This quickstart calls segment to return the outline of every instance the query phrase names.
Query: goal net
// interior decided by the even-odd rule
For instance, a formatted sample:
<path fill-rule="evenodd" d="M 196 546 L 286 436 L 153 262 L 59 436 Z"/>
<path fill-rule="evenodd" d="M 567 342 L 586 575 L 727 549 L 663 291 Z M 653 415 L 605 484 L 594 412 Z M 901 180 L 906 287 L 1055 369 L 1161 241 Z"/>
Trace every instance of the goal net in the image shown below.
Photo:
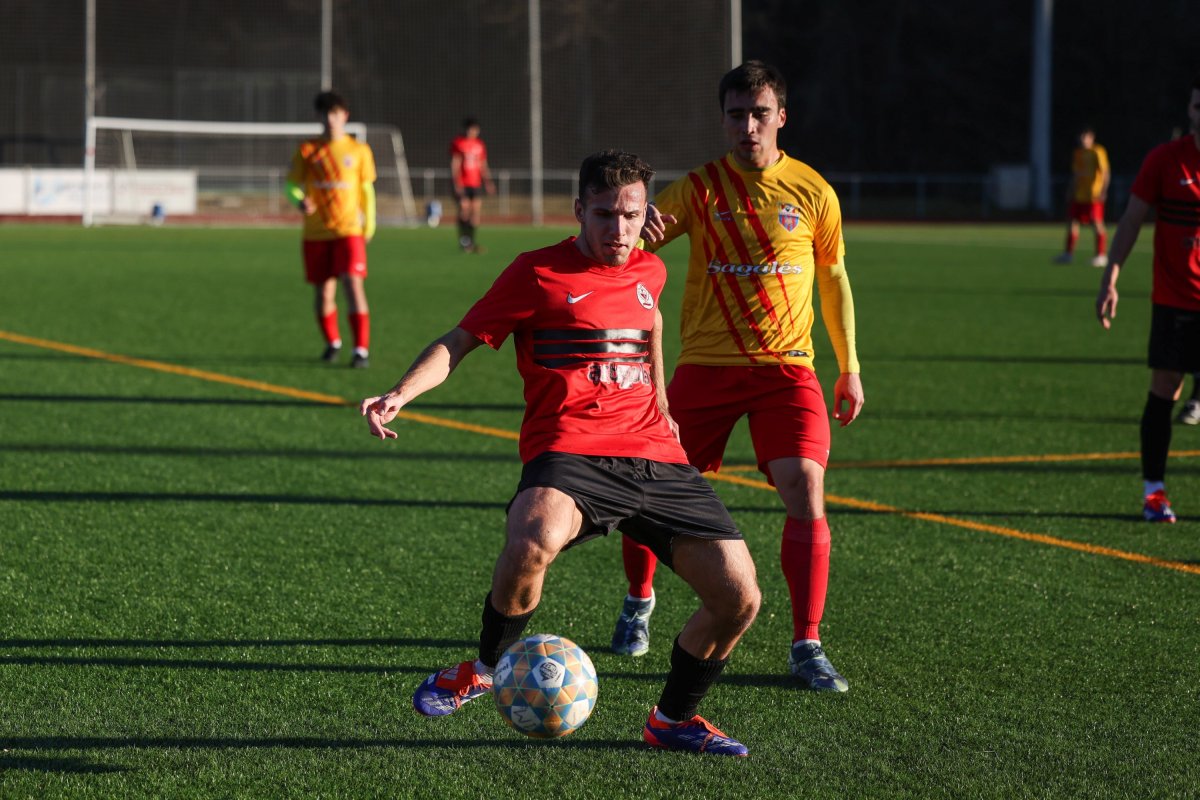
<path fill-rule="evenodd" d="M 283 194 L 293 152 L 304 139 L 319 135 L 323 129 L 316 123 L 263 123 L 93 117 L 88 123 L 84 170 L 83 224 L 159 221 L 167 217 L 211 224 L 261 224 L 293 219 L 294 214 Z M 377 167 L 376 194 L 379 224 L 408 224 L 418 218 L 402 136 L 396 127 L 350 122 L 346 132 L 371 146 Z"/>

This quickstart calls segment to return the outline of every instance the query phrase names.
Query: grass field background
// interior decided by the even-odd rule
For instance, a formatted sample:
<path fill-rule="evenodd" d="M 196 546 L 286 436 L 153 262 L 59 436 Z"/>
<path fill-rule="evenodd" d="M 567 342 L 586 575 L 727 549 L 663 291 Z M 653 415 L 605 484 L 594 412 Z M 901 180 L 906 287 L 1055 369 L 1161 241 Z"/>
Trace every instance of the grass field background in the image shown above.
<path fill-rule="evenodd" d="M 530 742 L 509 729 L 485 700 L 437 721 L 413 713 L 409 694 L 428 673 L 474 653 L 480 609 L 520 466 L 512 438 L 433 424 L 445 420 L 515 433 L 523 408 L 511 348 L 473 353 L 449 382 L 409 407 L 433 420 L 397 422 L 397 442 L 371 440 L 351 403 L 389 387 L 424 345 L 453 325 L 515 253 L 558 240 L 568 230 L 484 229 L 485 256 L 460 256 L 447 230 L 382 230 L 371 247 L 372 368 L 323 365 L 295 230 L 96 229 L 0 226 L 0 796 L 241 797 L 1196 797 L 1196 732 L 1200 727 L 1200 429 L 1176 428 L 1167 486 L 1181 523 L 1170 527 L 1141 524 L 1137 426 L 1147 387 L 1148 229 L 1124 277 L 1116 326 L 1104 333 L 1092 315 L 1099 270 L 1049 264 L 1062 243 L 1059 227 L 851 226 L 846 235 L 867 404 L 859 421 L 835 432 L 827 484 L 835 551 L 822 639 L 852 689 L 839 697 L 799 692 L 785 676 L 791 619 L 778 561 L 781 503 L 760 481 L 744 426 L 736 432 L 718 489 L 747 535 L 765 598 L 762 613 L 700 711 L 752 750 L 744 761 L 648 751 L 639 731 L 661 688 L 673 635 L 696 606 L 687 586 L 663 570 L 650 654 L 638 661 L 609 655 L 606 644 L 625 589 L 616 537 L 569 551 L 553 566 L 530 631 L 563 634 L 589 650 L 601 678 L 598 707 L 585 727 L 561 742 Z M 663 301 L 672 361 L 685 245 L 663 251 L 673 274 Z M 836 364 L 821 332 L 817 367 L 830 398 Z"/>

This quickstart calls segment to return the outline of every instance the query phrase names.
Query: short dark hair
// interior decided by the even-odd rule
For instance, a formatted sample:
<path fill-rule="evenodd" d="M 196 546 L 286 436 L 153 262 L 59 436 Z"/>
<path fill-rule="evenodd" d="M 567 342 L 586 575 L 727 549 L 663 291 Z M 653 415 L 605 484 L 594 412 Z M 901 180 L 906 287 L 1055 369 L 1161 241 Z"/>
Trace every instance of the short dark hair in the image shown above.
<path fill-rule="evenodd" d="M 1192 85 L 1192 89 L 1200 91 L 1200 77 L 1197 77 L 1194 81 Z"/>
<path fill-rule="evenodd" d="M 349 106 L 345 98 L 335 91 L 327 90 L 319 93 L 314 100 L 314 107 L 317 112 L 324 114 L 338 108 L 348 112 Z"/>
<path fill-rule="evenodd" d="M 775 93 L 780 109 L 786 108 L 787 81 L 779 69 L 760 60 L 752 60 L 744 63 L 725 74 L 719 84 L 719 103 L 723 111 L 726 94 L 731 91 L 738 91 L 756 94 L 764 88 L 770 88 Z"/>
<path fill-rule="evenodd" d="M 478 119 L 472 116 L 467 116 L 462 121 L 462 128 L 464 131 L 474 127 L 481 127 Z"/>
<path fill-rule="evenodd" d="M 589 155 L 582 163 L 579 175 L 579 199 L 584 202 L 588 193 L 597 194 L 610 189 L 616 189 L 640 182 L 648 187 L 655 174 L 654 170 L 636 155 L 616 149 L 608 149 Z"/>

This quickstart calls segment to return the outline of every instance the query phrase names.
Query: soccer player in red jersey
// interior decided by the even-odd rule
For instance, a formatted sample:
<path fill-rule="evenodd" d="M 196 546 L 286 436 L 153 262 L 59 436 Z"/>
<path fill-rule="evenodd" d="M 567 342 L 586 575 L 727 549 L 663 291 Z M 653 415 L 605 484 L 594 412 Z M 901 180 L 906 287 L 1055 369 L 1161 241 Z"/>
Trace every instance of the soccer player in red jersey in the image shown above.
<path fill-rule="evenodd" d="M 1092 226 L 1095 237 L 1095 255 L 1091 262 L 1093 267 L 1104 267 L 1107 262 L 1106 250 L 1107 234 L 1104 222 L 1104 208 L 1111 175 L 1106 149 L 1096 142 L 1094 129 L 1086 127 L 1079 133 L 1078 144 L 1072 155 L 1072 177 L 1068 187 L 1068 225 L 1065 250 L 1055 259 L 1057 263 L 1070 263 L 1078 240 L 1081 223 Z"/>
<path fill-rule="evenodd" d="M 377 176 L 371 147 L 346 134 L 345 129 L 350 114 L 346 100 L 336 92 L 326 91 L 317 95 L 314 105 L 324 129 L 322 137 L 304 142 L 295 153 L 287 180 L 287 196 L 304 213 L 303 248 L 306 279 L 315 288 L 315 313 L 327 346 L 321 358 L 329 363 L 335 360 L 342 346 L 337 317 L 336 297 L 338 281 L 342 282 L 349 308 L 349 319 L 354 341 L 352 368 L 368 367 L 370 324 L 364 281 L 367 276 L 366 244 L 374 235 L 376 224 L 374 182 Z"/>
<path fill-rule="evenodd" d="M 786 508 L 780 558 L 791 601 L 794 628 L 788 667 L 803 685 L 815 690 L 845 692 L 849 685 L 830 662 L 821 645 L 819 631 L 827 590 L 831 538 L 824 507 L 824 476 L 830 445 L 830 428 L 822 390 L 813 370 L 813 288 L 820 289 L 822 315 L 841 370 L 834 389 L 834 416 L 845 427 L 857 417 L 864 402 L 855 347 L 853 301 L 844 264 L 840 208 L 834 191 L 813 169 L 780 151 L 776 137 L 787 120 L 785 79 L 776 68 L 753 60 L 727 73 L 718 86 L 723 128 L 731 149 L 725 156 L 702 166 L 668 186 L 654 199 L 662 218 L 652 213 L 643 235 L 652 250 L 681 235 L 689 236 L 691 250 L 681 318 L 682 352 L 668 391 L 671 408 L 691 463 L 703 471 L 718 470 L 733 425 L 747 415 L 759 468 L 776 488 Z M 638 655 L 648 650 L 648 619 L 653 607 L 654 554 L 630 537 L 623 538 L 623 553 L 629 589 L 612 641 L 614 652 Z"/>
<path fill-rule="evenodd" d="M 493 195 L 495 190 L 488 163 L 486 147 L 480 136 L 480 125 L 473 117 L 463 120 L 463 133 L 452 140 L 450 147 L 451 163 L 451 174 L 458 211 L 458 230 L 460 247 L 465 252 L 483 252 L 475 240 L 477 229 L 480 223 L 483 191 Z"/>
<path fill-rule="evenodd" d="M 1141 456 L 1143 480 L 1143 519 L 1153 522 L 1176 522 L 1176 516 L 1168 500 L 1164 484 L 1171 434 L 1171 415 L 1175 401 L 1179 399 L 1185 374 L 1200 371 L 1200 78 L 1192 86 L 1188 107 L 1191 134 L 1155 147 L 1146 157 L 1131 188 L 1131 196 L 1115 233 L 1109 261 L 1095 303 L 1097 319 L 1108 330 L 1116 314 L 1118 302 L 1117 282 L 1121 270 L 1131 252 L 1150 208 L 1156 208 L 1152 273 L 1152 316 L 1148 353 L 1151 381 L 1140 425 Z"/>
<path fill-rule="evenodd" d="M 478 657 L 432 674 L 415 692 L 412 703 L 420 714 L 443 717 L 492 689 L 492 671 L 504 650 L 521 636 L 540 600 L 545 572 L 560 551 L 618 528 L 649 547 L 697 592 L 701 605 L 676 638 L 665 687 L 643 730 L 644 741 L 661 748 L 744 756 L 747 748 L 697 716 L 698 705 L 723 669 L 734 646 L 755 617 L 760 601 L 753 563 L 739 531 L 709 485 L 688 462 L 668 416 L 663 380 L 659 296 L 667 277 L 661 259 L 637 247 L 646 212 L 646 188 L 654 172 L 635 155 L 606 150 L 583 161 L 575 209 L 580 234 L 550 247 L 519 255 L 455 328 L 429 345 L 391 391 L 361 402 L 371 433 L 384 440 L 398 435 L 385 427 L 412 399 L 442 383 L 469 352 L 484 344 L 497 349 L 511 334 L 527 403 L 518 446 L 525 467 L 508 511 L 507 534 L 483 608 Z"/>

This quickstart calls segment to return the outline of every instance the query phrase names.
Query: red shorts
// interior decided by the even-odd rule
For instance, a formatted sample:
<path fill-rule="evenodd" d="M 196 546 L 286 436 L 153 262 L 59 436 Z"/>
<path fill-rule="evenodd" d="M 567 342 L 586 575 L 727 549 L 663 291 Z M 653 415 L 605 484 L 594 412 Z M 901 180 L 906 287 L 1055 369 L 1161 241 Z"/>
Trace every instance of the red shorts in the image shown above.
<path fill-rule="evenodd" d="M 750 431 L 759 470 L 771 480 L 768 462 L 779 458 L 803 456 L 827 467 L 831 437 L 828 413 L 820 384 L 813 370 L 800 366 L 706 366 L 685 364 L 677 367 L 668 389 L 668 401 L 671 415 L 679 425 L 681 442 L 692 464 L 703 472 L 719 469 L 732 428 L 743 415 L 748 415 Z"/>
<path fill-rule="evenodd" d="M 351 236 L 329 240 L 303 240 L 303 247 L 306 281 L 313 284 L 322 283 L 328 279 L 345 275 L 362 278 L 367 278 L 367 269 L 365 239 L 361 236 Z"/>
<path fill-rule="evenodd" d="M 1073 201 L 1068 210 L 1069 221 L 1090 225 L 1104 220 L 1104 201 L 1084 202 Z"/>

